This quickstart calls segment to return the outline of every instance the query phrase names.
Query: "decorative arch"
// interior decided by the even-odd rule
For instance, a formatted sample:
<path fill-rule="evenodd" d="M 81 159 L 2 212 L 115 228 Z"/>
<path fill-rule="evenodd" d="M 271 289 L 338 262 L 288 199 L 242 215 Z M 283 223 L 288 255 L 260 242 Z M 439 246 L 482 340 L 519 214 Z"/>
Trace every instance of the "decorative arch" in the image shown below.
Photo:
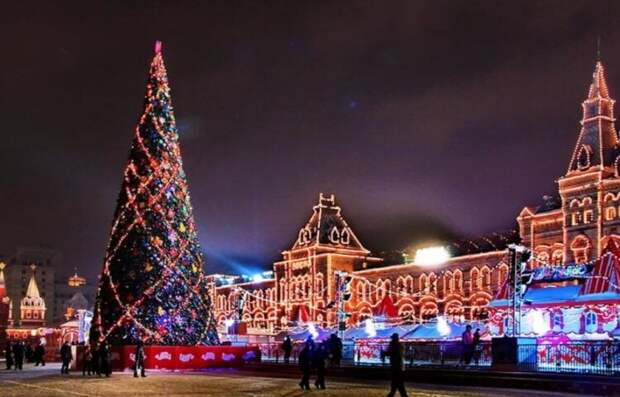
<path fill-rule="evenodd" d="M 574 238 L 570 245 L 570 248 L 573 254 L 575 261 L 579 263 L 588 262 L 592 245 L 590 240 L 587 236 L 583 235 L 579 235 Z"/>
<path fill-rule="evenodd" d="M 577 153 L 577 166 L 578 170 L 585 170 L 591 167 L 591 161 L 592 149 L 590 145 L 583 144 Z"/>
<path fill-rule="evenodd" d="M 455 291 L 460 292 L 462 292 L 463 288 L 463 275 L 462 270 L 458 269 L 454 271 L 454 283 Z"/>
<path fill-rule="evenodd" d="M 350 233 L 348 229 L 348 228 L 345 227 L 342 232 L 340 236 L 340 240 L 343 245 L 347 245 L 350 244 Z"/>
<path fill-rule="evenodd" d="M 472 291 L 476 291 L 482 288 L 481 287 L 479 272 L 478 268 L 474 266 L 470 271 L 470 290 Z"/>
<path fill-rule="evenodd" d="M 334 244 L 338 244 L 340 241 L 340 233 L 335 225 L 331 230 L 329 236 L 329 240 Z"/>
<path fill-rule="evenodd" d="M 497 288 L 501 288 L 506 281 L 507 281 L 509 272 L 509 268 L 507 264 L 503 262 L 501 262 L 498 267 L 498 274 L 497 281 L 498 279 Z"/>
<path fill-rule="evenodd" d="M 491 288 L 491 271 L 489 267 L 485 265 L 486 266 L 483 266 L 481 270 L 481 274 L 482 288 L 486 290 L 490 290 Z"/>
<path fill-rule="evenodd" d="M 454 280 L 452 272 L 448 270 L 444 274 L 444 294 L 449 294 L 453 292 L 454 290 Z"/>

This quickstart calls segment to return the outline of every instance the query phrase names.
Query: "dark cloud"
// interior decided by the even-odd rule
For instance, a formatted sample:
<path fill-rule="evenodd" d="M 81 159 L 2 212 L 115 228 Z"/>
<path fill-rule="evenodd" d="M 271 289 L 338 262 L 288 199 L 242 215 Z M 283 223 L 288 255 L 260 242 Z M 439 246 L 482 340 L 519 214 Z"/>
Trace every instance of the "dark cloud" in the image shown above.
<path fill-rule="evenodd" d="M 0 250 L 8 254 L 17 244 L 43 244 L 63 250 L 67 271 L 78 265 L 89 277 L 98 274 L 134 125 L 139 115 L 147 67 L 155 38 L 163 40 L 182 142 L 182 149 L 201 239 L 210 259 L 210 270 L 238 270 L 243 266 L 266 266 L 291 244 L 321 192 L 334 192 L 357 235 L 375 251 L 402 248 L 414 241 L 479 234 L 511 227 L 520 208 L 555 190 L 554 180 L 564 172 L 577 134 L 580 108 L 594 66 L 596 36 L 602 34 L 602 52 L 613 95 L 620 88 L 618 17 L 618 6 L 611 2 L 582 1 L 514 2 L 463 1 L 321 2 L 177 2 L 147 1 L 93 3 L 69 1 L 60 3 L 34 2 L 8 5 L 0 17 L 2 138 L 2 222 Z"/>

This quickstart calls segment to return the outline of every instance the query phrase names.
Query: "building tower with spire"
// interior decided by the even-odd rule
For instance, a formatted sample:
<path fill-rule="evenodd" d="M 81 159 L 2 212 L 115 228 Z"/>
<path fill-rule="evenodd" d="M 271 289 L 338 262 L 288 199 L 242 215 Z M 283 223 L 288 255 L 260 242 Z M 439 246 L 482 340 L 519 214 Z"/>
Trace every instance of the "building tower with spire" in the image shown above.
<path fill-rule="evenodd" d="M 582 103 L 581 127 L 566 173 L 558 179 L 560 202 L 557 206 L 528 207 L 524 208 L 518 218 L 523 242 L 533 249 L 540 265 L 547 263 L 587 262 L 599 257 L 610 238 L 620 242 L 620 152 L 618 134 L 615 128 L 614 101 L 610 95 L 602 62 L 597 60 L 586 99 Z"/>
<path fill-rule="evenodd" d="M 20 327 L 41 327 L 45 325 L 45 317 L 46 307 L 44 299 L 40 295 L 35 277 L 36 265 L 31 265 L 32 275 L 29 282 L 26 296 L 22 299 L 20 307 Z"/>

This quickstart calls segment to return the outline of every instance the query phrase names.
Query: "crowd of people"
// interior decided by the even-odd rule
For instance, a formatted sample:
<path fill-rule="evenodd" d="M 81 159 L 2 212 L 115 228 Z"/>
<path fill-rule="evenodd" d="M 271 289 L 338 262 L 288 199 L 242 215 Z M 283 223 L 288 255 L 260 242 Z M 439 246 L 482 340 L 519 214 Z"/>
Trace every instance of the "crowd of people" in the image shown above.
<path fill-rule="evenodd" d="M 24 362 L 34 363 L 35 366 L 45 366 L 45 342 L 40 341 L 33 345 L 33 344 L 23 341 L 8 341 L 4 351 L 6 367 L 7 370 L 23 370 L 23 366 Z"/>
<path fill-rule="evenodd" d="M 302 390 L 310 390 L 310 379 L 314 370 L 316 374 L 316 378 L 314 384 L 317 389 L 326 389 L 326 369 L 339 367 L 342 359 L 343 347 L 342 340 L 336 334 L 332 334 L 328 339 L 322 342 L 316 342 L 310 337 L 307 338 L 298 354 L 297 360 L 302 375 L 299 385 Z M 408 396 L 407 395 L 404 384 L 405 357 L 403 345 L 400 343 L 398 334 L 392 334 L 390 343 L 387 349 L 381 353 L 386 357 L 389 357 L 391 374 L 391 389 L 388 396 L 394 396 L 397 391 L 404 397 Z M 290 337 L 286 336 L 281 346 L 284 356 L 284 363 L 288 365 L 293 349 L 293 344 Z"/>
<path fill-rule="evenodd" d="M 310 390 L 310 378 L 312 370 L 316 370 L 316 380 L 314 384 L 317 389 L 325 389 L 325 377 L 326 369 L 328 362 L 331 367 L 339 367 L 342 356 L 342 341 L 336 334 L 332 334 L 330 338 L 320 343 L 315 343 L 311 336 L 308 338 L 303 345 L 298 357 L 298 363 L 302 373 L 302 378 L 299 385 L 303 390 Z M 292 351 L 293 351 L 293 344 L 289 336 L 285 336 L 284 340 L 281 346 L 284 356 L 284 363 L 289 364 Z"/>
<path fill-rule="evenodd" d="M 111 376 L 112 368 L 110 346 L 106 343 L 101 343 L 96 347 L 86 346 L 82 353 L 82 375 L 87 376 L 96 375 L 100 377 L 103 375 L 107 377 Z"/>
<path fill-rule="evenodd" d="M 45 366 L 45 344 L 41 341 L 34 345 L 34 346 L 24 341 L 8 341 L 4 350 L 6 369 L 23 370 L 24 362 L 34 363 L 34 366 Z M 86 346 L 83 350 L 81 364 L 82 362 L 82 375 L 87 376 L 96 375 L 109 377 L 112 372 L 112 366 L 110 346 L 106 343 L 102 343 L 96 347 Z M 59 353 L 61 364 L 61 374 L 69 374 L 71 363 L 74 359 L 71 346 L 68 342 L 64 342 L 61 347 Z M 136 371 L 140 368 L 141 375 L 145 377 L 144 364 L 144 351 L 141 342 L 136 350 Z"/>

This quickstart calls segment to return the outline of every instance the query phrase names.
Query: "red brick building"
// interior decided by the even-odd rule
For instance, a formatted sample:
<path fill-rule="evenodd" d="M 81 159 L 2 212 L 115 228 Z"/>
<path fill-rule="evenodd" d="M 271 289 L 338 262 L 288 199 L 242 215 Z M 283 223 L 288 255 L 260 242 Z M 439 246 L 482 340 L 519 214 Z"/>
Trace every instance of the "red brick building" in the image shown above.
<path fill-rule="evenodd" d="M 484 315 L 484 309 L 504 282 L 508 271 L 503 248 L 509 240 L 497 238 L 495 243 L 489 239 L 476 246 L 477 250 L 492 249 L 488 252 L 479 252 L 453 257 L 440 267 L 427 269 L 411 263 L 384 267 L 382 259 L 372 256 L 346 221 L 333 195 L 325 196 L 321 194 L 308 221 L 299 231 L 292 247 L 282 253 L 282 260 L 273 264 L 273 278 L 265 280 L 242 280 L 236 276 L 210 275 L 212 296 L 219 323 L 238 318 L 238 309 L 242 307 L 240 318 L 248 327 L 250 333 L 259 334 L 311 322 L 325 327 L 337 325 L 337 272 L 344 272 L 353 277 L 350 287 L 353 296 L 345 305 L 349 325 L 356 324 L 366 318 L 385 314 L 386 306 L 394 308 L 387 313 L 396 313 L 398 321 L 419 322 L 444 314 L 455 319 L 475 319 Z M 239 304 L 241 295 L 243 304 Z"/>
<path fill-rule="evenodd" d="M 518 236 L 500 235 L 451 246 L 453 257 L 435 268 L 422 267 L 412 263 L 386 266 L 366 249 L 344 218 L 334 196 L 321 196 L 308 221 L 299 231 L 292 247 L 282 253 L 282 260 L 273 264 L 273 279 L 239 282 L 239 277 L 211 275 L 212 297 L 219 322 L 236 318 L 238 312 L 251 333 L 264 333 L 308 322 L 333 327 L 337 322 L 337 272 L 345 272 L 353 277 L 351 285 L 352 298 L 346 303 L 349 325 L 357 324 L 365 318 L 392 315 L 396 322 L 422 322 L 441 315 L 457 321 L 491 318 L 492 331 L 498 335 L 504 332 L 503 322 L 508 316 L 505 285 L 509 271 L 506 246 L 519 240 L 535 253 L 529 267 L 539 269 L 534 276 L 539 278 L 529 287 L 530 293 L 552 301 L 552 305 L 540 300 L 536 302 L 550 328 L 562 332 L 564 323 L 573 332 L 611 332 L 616 326 L 620 301 L 616 285 L 620 284 L 620 270 L 610 259 L 616 255 L 608 254 L 603 264 L 599 258 L 611 239 L 620 245 L 620 149 L 614 123 L 614 100 L 610 97 L 602 64 L 597 62 L 584 107 L 580 131 L 566 174 L 558 180 L 558 198 L 546 197 L 542 206 L 524 208 L 517 217 L 519 227 Z M 593 278 L 607 278 L 606 285 L 593 284 Z M 565 318 L 554 314 L 566 308 Z M 544 286 L 555 290 L 535 291 Z M 239 296 L 243 296 L 244 305 L 239 305 Z"/>

